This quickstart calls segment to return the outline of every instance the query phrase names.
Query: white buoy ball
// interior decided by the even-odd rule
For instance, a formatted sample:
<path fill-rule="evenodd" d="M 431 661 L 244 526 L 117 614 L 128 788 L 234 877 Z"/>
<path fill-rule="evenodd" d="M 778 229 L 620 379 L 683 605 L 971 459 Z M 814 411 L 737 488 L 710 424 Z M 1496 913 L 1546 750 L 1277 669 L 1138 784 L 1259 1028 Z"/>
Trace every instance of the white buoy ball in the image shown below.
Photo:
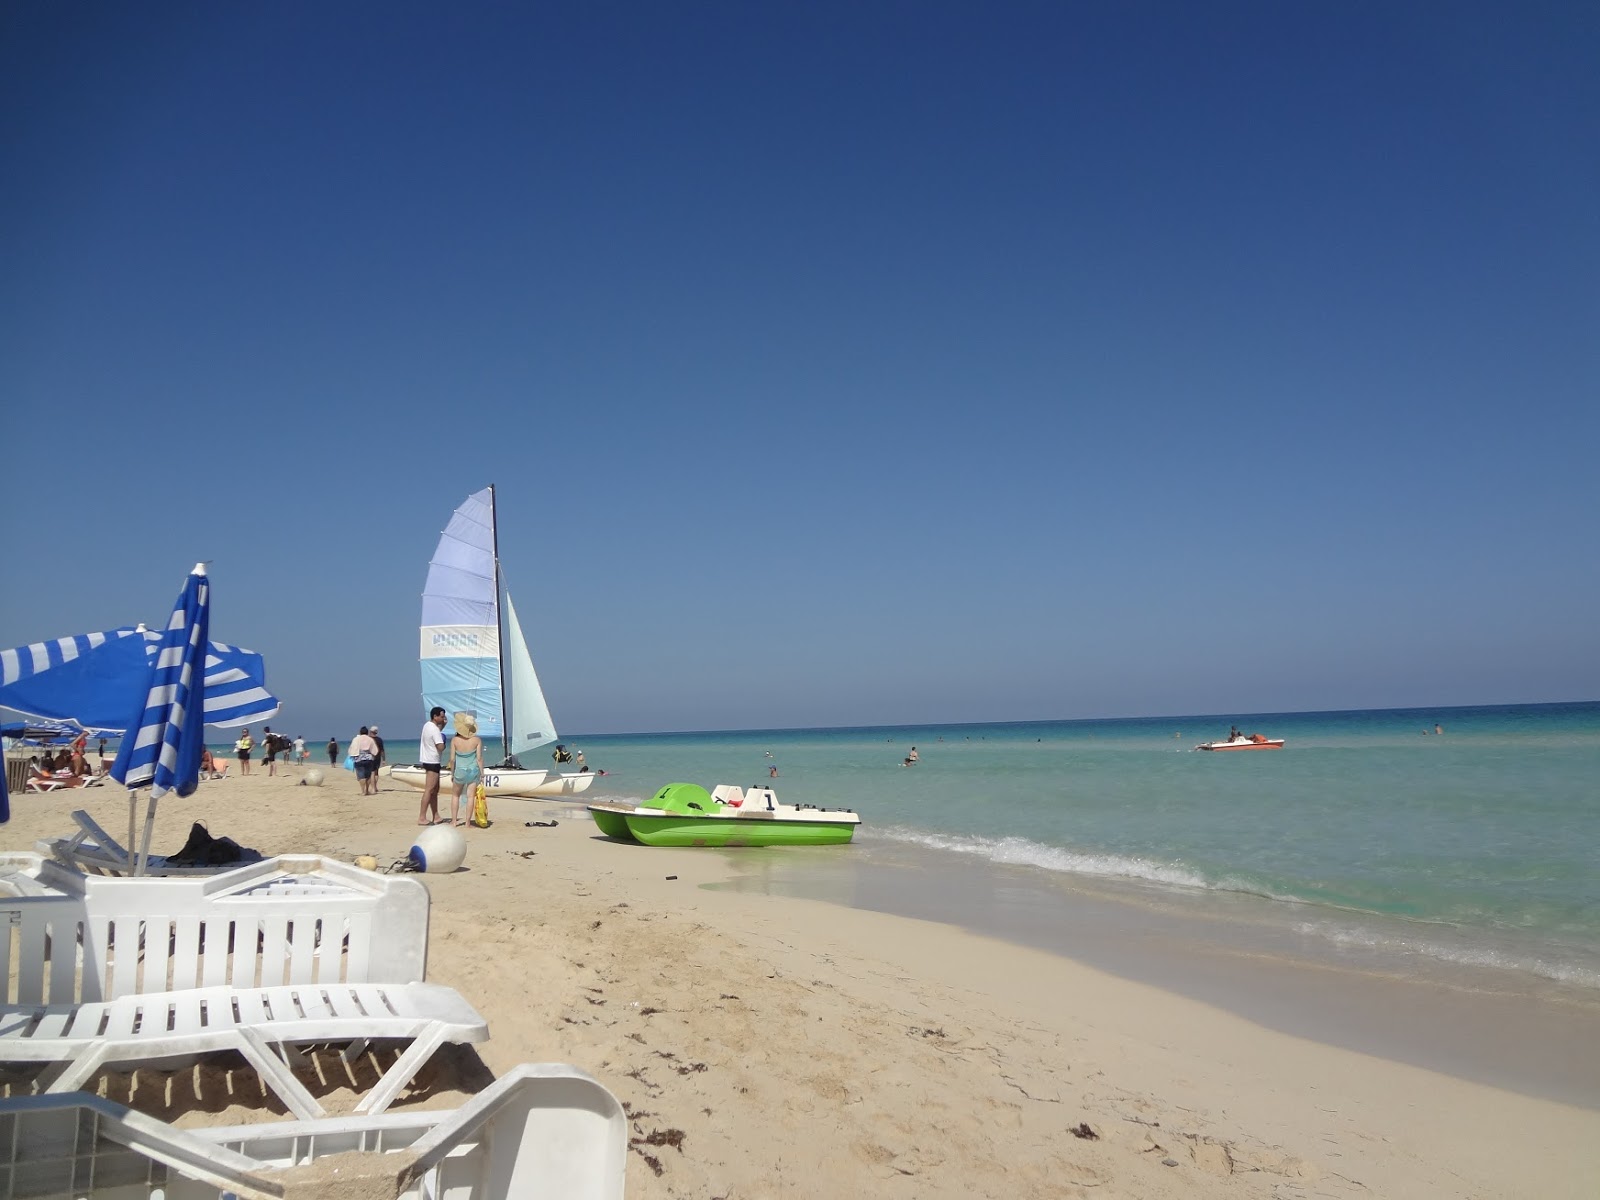
<path fill-rule="evenodd" d="M 310 786 L 321 786 L 324 781 L 324 776 L 323 771 L 319 768 L 310 768 L 305 775 L 305 781 Z"/>
<path fill-rule="evenodd" d="M 410 852 L 410 857 L 422 871 L 429 873 L 450 873 L 459 868 L 464 860 L 467 850 L 467 841 L 457 829 L 446 825 L 427 827 L 418 833 Z"/>

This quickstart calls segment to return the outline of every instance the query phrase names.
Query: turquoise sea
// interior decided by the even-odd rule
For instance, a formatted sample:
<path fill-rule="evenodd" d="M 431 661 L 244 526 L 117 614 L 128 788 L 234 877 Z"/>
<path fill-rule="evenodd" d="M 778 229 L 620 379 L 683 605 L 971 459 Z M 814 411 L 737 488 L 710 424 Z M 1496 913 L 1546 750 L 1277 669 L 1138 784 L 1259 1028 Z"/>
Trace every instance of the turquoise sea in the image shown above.
<path fill-rule="evenodd" d="M 643 799 L 667 781 L 765 783 L 776 765 L 778 793 L 785 801 L 855 809 L 865 817 L 853 854 L 904 862 L 910 854 L 924 870 L 998 863 L 1070 884 L 1109 884 L 1177 909 L 1231 899 L 1230 912 L 1339 952 L 1375 952 L 1528 974 L 1590 990 L 1600 984 L 1600 702 L 1547 705 L 1177 717 L 968 725 L 575 736 L 564 739 L 607 773 L 586 798 Z M 1282 751 L 1202 753 L 1195 743 L 1223 736 L 1232 725 L 1288 740 Z M 391 742 L 391 761 L 403 761 L 414 747 Z M 912 768 L 900 764 L 913 744 L 921 758 Z"/>

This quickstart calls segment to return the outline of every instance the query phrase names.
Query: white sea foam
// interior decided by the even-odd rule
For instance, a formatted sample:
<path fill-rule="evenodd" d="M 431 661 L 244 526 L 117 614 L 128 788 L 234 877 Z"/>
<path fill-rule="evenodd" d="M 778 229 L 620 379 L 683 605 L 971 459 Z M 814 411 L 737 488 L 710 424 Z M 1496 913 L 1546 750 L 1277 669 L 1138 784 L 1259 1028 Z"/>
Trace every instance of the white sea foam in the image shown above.
<path fill-rule="evenodd" d="M 1243 894 L 1302 906 L 1322 907 L 1302 897 L 1274 893 L 1257 882 L 1231 875 L 1212 879 L 1191 867 L 1139 857 L 1077 851 L 1016 837 L 997 838 L 919 832 L 901 827 L 879 828 L 878 835 L 896 841 L 977 857 L 999 864 L 1028 866 L 1076 875 L 1150 882 L 1174 887 Z M 1416 955 L 1454 964 L 1526 973 L 1574 986 L 1600 989 L 1600 969 L 1560 959 L 1559 955 L 1518 953 L 1482 945 L 1456 944 L 1434 937 L 1409 936 L 1330 921 L 1306 920 L 1293 925 L 1298 934 L 1320 938 L 1342 948 L 1388 954 Z"/>
<path fill-rule="evenodd" d="M 1087 853 L 1043 844 L 1019 837 L 992 838 L 924 833 L 901 828 L 879 829 L 880 836 L 941 850 L 974 855 L 1001 864 L 1030 866 L 1072 874 L 1141 880 L 1183 887 L 1210 888 L 1217 886 L 1194 870 L 1180 865 L 1106 853 Z"/>
<path fill-rule="evenodd" d="M 1393 935 L 1372 930 L 1315 921 L 1298 923 L 1296 930 L 1303 935 L 1318 937 L 1342 948 L 1422 956 L 1444 962 L 1531 974 L 1559 982 L 1589 988 L 1600 988 L 1600 970 L 1539 955 L 1522 954 L 1489 947 L 1460 944 L 1454 945 L 1432 939 Z"/>

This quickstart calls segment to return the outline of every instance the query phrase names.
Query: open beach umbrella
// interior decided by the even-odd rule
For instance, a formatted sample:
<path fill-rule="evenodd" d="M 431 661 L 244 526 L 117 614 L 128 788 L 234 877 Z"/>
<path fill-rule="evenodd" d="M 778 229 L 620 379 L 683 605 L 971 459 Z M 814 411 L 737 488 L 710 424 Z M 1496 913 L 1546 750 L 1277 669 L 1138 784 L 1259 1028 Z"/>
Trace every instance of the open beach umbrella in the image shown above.
<path fill-rule="evenodd" d="M 32 717 L 73 722 L 93 735 L 121 734 L 148 686 L 150 668 L 164 641 L 165 633 L 129 626 L 108 631 L 64 637 L 0 651 L 0 706 Z M 263 656 L 243 648 L 212 641 L 206 646 L 204 718 L 207 724 L 222 726 L 245 725 L 272 718 L 280 703 L 266 688 Z"/>
<path fill-rule="evenodd" d="M 110 775 L 130 789 L 130 850 L 136 789 L 148 785 L 150 790 L 144 833 L 134 872 L 142 875 L 147 868 L 157 801 L 171 789 L 185 797 L 197 789 L 203 748 L 205 669 L 209 622 L 209 585 L 203 564 L 197 564 L 187 579 L 151 663 L 142 708 L 136 719 L 129 724 Z"/>

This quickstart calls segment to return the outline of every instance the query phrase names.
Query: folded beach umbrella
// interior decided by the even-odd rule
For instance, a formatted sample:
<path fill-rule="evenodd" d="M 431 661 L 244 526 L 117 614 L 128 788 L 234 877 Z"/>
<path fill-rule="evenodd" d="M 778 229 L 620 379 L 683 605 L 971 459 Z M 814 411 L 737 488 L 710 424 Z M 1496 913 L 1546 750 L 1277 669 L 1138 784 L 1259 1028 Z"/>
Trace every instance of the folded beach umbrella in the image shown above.
<path fill-rule="evenodd" d="M 209 585 L 203 564 L 197 564 L 187 580 L 159 642 L 149 673 L 141 711 L 128 727 L 110 775 L 130 789 L 130 844 L 136 789 L 148 785 L 150 790 L 144 834 L 134 873 L 143 874 L 147 868 L 157 801 L 171 789 L 185 797 L 197 789 L 203 745 L 205 678 L 209 621 Z"/>

